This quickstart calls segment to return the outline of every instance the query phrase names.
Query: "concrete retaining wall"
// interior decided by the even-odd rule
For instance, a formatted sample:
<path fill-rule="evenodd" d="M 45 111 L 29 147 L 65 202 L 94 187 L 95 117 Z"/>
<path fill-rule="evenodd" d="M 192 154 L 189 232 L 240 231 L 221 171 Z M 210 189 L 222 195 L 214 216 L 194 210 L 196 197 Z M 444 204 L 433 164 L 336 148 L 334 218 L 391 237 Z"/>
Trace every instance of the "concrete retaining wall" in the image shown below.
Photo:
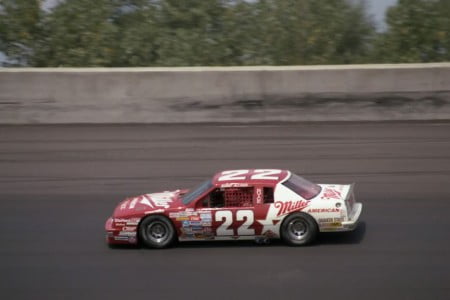
<path fill-rule="evenodd" d="M 291 121 L 354 120 L 401 120 L 424 119 L 450 119 L 450 63 L 435 64 L 371 65 L 291 67 L 191 68 L 75 69 L 0 69 L 0 123 L 7 124 L 51 123 L 138 123 Z"/>

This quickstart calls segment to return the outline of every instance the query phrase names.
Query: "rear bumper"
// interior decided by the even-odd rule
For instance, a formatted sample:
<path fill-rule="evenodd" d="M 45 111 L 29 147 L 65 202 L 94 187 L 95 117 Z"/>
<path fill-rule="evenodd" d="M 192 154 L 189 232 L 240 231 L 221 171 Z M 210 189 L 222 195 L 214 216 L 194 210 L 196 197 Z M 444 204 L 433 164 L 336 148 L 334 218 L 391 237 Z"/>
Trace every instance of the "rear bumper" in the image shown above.
<path fill-rule="evenodd" d="M 349 216 L 348 221 L 342 222 L 342 231 L 351 231 L 355 229 L 358 225 L 359 220 L 362 210 L 362 203 L 354 203 L 352 212 L 351 213 Z"/>

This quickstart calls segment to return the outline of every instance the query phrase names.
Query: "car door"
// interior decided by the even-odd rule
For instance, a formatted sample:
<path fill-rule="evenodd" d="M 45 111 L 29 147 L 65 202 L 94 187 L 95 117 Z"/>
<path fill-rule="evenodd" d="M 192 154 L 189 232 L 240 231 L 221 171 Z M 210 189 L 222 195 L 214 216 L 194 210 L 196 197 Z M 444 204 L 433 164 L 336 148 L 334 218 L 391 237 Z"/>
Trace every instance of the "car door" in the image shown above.
<path fill-rule="evenodd" d="M 209 194 L 208 207 L 212 215 L 212 229 L 216 239 L 235 239 L 239 237 L 249 237 L 254 236 L 255 231 L 252 227 L 254 223 L 254 187 L 248 186 L 244 186 L 242 187 L 233 187 L 217 188 Z"/>
<path fill-rule="evenodd" d="M 277 236 L 279 219 L 276 218 L 276 214 L 279 209 L 274 203 L 274 187 L 270 185 L 261 185 L 255 187 L 255 199 L 254 216 L 256 221 L 254 226 L 255 230 L 255 235 L 258 236 L 274 237 Z"/>
<path fill-rule="evenodd" d="M 255 219 L 254 214 L 254 187 L 246 185 L 239 187 L 218 187 L 213 189 L 206 195 L 197 201 L 195 208 L 195 217 L 191 217 L 189 223 L 190 229 L 193 233 L 193 237 L 197 239 L 210 238 L 214 237 L 219 240 L 236 239 L 240 237 L 252 237 L 256 234 L 253 227 Z"/>

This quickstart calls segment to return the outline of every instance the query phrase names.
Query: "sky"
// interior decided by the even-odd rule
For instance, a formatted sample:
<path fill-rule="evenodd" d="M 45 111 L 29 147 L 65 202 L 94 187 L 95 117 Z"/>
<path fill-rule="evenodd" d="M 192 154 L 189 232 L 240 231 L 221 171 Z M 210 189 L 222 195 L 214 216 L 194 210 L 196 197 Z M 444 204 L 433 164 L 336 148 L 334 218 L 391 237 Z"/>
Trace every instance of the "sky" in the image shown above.
<path fill-rule="evenodd" d="M 380 29 L 385 29 L 386 27 L 385 23 L 384 22 L 384 16 L 385 12 L 388 7 L 396 4 L 398 0 L 365 0 L 367 1 L 368 9 L 368 13 L 373 16 L 373 17 Z"/>
<path fill-rule="evenodd" d="M 386 8 L 390 6 L 395 4 L 398 0 L 364 0 L 367 2 L 368 6 L 369 14 L 373 15 L 374 18 L 378 26 L 381 26 L 381 28 L 384 28 L 384 23 L 383 21 Z M 47 7 L 51 7 L 58 3 L 62 1 L 63 0 L 46 0 L 46 5 Z M 354 1 L 356 0 L 352 0 L 350 1 Z"/>

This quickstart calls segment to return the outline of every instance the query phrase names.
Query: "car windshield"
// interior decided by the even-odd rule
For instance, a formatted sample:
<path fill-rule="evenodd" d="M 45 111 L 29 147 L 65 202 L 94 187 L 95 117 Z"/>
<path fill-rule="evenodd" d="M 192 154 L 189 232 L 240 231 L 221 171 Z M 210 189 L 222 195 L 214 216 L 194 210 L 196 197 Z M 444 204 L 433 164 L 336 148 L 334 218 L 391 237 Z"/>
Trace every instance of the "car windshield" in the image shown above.
<path fill-rule="evenodd" d="M 309 200 L 313 198 L 319 194 L 321 190 L 320 186 L 309 181 L 295 174 L 292 174 L 292 175 L 286 182 L 282 183 L 282 184 L 296 193 L 306 200 Z"/>
<path fill-rule="evenodd" d="M 191 202 L 203 194 L 213 186 L 211 180 L 209 179 L 207 180 L 195 188 L 191 190 L 190 191 L 190 192 L 183 196 L 182 200 L 185 205 L 189 204 Z"/>

